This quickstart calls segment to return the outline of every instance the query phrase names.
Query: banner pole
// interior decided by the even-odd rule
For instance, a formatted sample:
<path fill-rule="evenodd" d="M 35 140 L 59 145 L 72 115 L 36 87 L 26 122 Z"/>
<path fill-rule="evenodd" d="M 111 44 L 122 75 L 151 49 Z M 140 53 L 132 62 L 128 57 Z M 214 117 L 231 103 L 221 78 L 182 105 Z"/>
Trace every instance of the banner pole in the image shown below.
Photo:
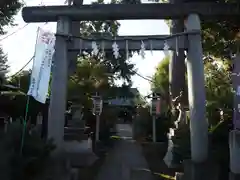
<path fill-rule="evenodd" d="M 21 142 L 20 155 L 22 155 L 23 148 L 24 144 L 25 135 L 26 131 L 27 120 L 29 108 L 30 98 L 30 96 L 27 96 L 27 100 L 25 112 L 25 117 L 23 121 L 23 125 L 22 134 Z"/>

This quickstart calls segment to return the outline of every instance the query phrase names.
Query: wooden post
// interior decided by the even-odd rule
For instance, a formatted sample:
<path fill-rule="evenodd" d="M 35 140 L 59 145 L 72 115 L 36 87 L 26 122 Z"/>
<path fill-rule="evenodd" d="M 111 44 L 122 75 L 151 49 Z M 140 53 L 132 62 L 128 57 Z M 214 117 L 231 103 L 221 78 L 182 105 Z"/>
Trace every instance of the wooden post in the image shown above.
<path fill-rule="evenodd" d="M 206 108 L 205 110 L 206 102 L 206 98 L 204 82 L 204 70 L 203 61 L 202 56 L 203 58 L 201 39 L 201 34 L 195 35 L 188 35 L 188 43 L 189 43 L 187 59 L 188 88 L 188 93 L 190 113 L 190 118 L 191 140 L 191 155 L 192 161 L 196 163 L 200 163 L 206 161 L 208 157 L 208 124 L 206 118 Z M 186 24 L 186 30 L 201 30 L 199 15 L 195 14 L 191 14 L 187 17 Z"/>
<path fill-rule="evenodd" d="M 68 66 L 67 49 L 68 47 L 65 38 L 58 36 L 56 38 L 55 50 L 55 54 L 53 64 L 53 69 L 51 89 L 51 94 L 49 111 L 48 124 L 48 137 L 49 139 L 53 139 L 55 144 L 56 144 L 58 150 L 62 148 L 63 139 L 64 135 L 64 124 L 65 118 L 66 102 L 67 96 L 66 98 L 67 88 Z M 70 20 L 66 17 L 59 17 L 59 19 L 57 23 L 57 33 L 62 33 L 68 35 L 69 31 Z"/>
<path fill-rule="evenodd" d="M 152 121 L 152 141 L 155 142 L 156 142 L 156 122 L 157 110 L 158 96 L 157 97 L 156 93 L 152 93 L 152 105 L 151 109 Z"/>
<path fill-rule="evenodd" d="M 100 122 L 100 115 L 98 114 L 96 114 L 96 135 L 95 133 L 96 137 L 96 142 L 100 141 L 99 140 L 99 136 Z"/>
<path fill-rule="evenodd" d="M 156 140 L 156 115 L 153 115 L 152 118 L 152 122 L 153 120 L 152 125 L 152 129 L 153 133 L 152 131 L 153 135 L 153 141 L 155 144 Z"/>

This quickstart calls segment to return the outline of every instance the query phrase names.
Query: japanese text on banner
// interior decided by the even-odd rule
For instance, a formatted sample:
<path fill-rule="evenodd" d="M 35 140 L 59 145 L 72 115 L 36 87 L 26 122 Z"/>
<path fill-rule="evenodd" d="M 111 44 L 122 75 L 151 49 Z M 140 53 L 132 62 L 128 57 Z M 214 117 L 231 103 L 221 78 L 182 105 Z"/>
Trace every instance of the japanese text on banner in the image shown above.
<path fill-rule="evenodd" d="M 33 97 L 38 101 L 42 103 L 45 103 L 48 94 L 48 90 L 50 77 L 51 69 L 53 54 L 54 54 L 55 36 L 53 33 L 47 32 L 39 28 L 36 46 L 35 47 L 35 56 L 33 64 L 32 72 L 31 77 L 31 81 L 29 89 L 28 94 L 29 95 Z"/>

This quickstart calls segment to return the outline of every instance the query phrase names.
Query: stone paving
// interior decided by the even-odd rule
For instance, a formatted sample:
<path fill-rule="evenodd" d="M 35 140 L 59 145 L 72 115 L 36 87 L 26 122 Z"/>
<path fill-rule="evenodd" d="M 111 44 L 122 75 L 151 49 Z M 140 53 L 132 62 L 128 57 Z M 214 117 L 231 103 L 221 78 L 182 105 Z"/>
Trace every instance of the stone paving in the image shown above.
<path fill-rule="evenodd" d="M 141 146 L 131 139 L 132 135 L 132 129 L 130 125 L 126 124 L 118 124 L 117 127 L 117 131 L 119 136 L 124 138 L 117 143 L 115 147 L 111 152 L 112 153 L 108 154 L 105 162 L 100 170 L 100 171 L 96 179 L 97 180 L 110 180 L 108 179 L 117 180 L 152 180 L 151 174 L 148 171 L 147 173 L 138 169 L 148 169 L 148 166 L 146 161 L 141 151 Z"/>

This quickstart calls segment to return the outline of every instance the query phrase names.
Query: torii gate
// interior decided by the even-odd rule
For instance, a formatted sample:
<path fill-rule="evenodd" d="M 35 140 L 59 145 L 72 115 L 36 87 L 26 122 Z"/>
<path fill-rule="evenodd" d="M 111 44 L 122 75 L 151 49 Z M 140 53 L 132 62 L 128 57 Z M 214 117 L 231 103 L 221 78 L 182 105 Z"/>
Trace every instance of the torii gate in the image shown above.
<path fill-rule="evenodd" d="M 63 140 L 64 128 L 64 116 L 66 100 L 66 89 L 68 73 L 68 51 L 80 51 L 79 40 L 73 39 L 73 46 L 68 47 L 68 40 L 71 39 L 70 29 L 69 28 L 72 21 L 114 20 L 145 19 L 176 19 L 185 17 L 185 24 L 186 32 L 174 35 L 168 37 L 164 36 L 132 37 L 114 37 L 111 39 L 86 39 L 81 42 L 81 50 L 87 50 L 91 49 L 91 41 L 107 41 L 110 43 L 105 43 L 105 50 L 112 49 L 111 43 L 116 40 L 120 49 L 125 49 L 125 41 L 129 40 L 128 50 L 135 50 L 140 49 L 138 40 L 140 41 L 147 38 L 152 40 L 152 44 L 146 42 L 145 50 L 163 50 L 164 46 L 164 41 L 168 40 L 168 44 L 171 50 L 176 50 L 175 37 L 178 36 L 179 40 L 178 48 L 182 48 L 187 50 L 187 63 L 188 85 L 188 91 L 190 112 L 191 146 L 192 158 L 193 162 L 200 163 L 206 161 L 208 157 L 208 124 L 206 119 L 205 100 L 206 102 L 204 83 L 203 52 L 202 54 L 201 31 L 199 15 L 203 18 L 223 18 L 240 15 L 239 4 L 213 3 L 194 3 L 172 4 L 165 3 L 161 4 L 111 4 L 71 6 L 56 6 L 34 7 L 27 7 L 23 8 L 22 15 L 25 22 L 57 22 L 57 34 L 55 49 L 56 50 L 53 70 L 52 89 L 49 116 L 49 136 L 54 139 L 59 148 Z"/>

